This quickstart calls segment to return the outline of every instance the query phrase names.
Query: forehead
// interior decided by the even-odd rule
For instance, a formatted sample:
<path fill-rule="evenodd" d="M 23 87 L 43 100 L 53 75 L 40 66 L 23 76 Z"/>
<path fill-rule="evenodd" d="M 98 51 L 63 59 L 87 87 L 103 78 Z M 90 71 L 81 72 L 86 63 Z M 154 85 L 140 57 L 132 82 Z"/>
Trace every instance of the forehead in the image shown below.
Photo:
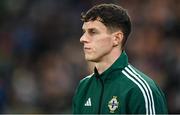
<path fill-rule="evenodd" d="M 85 21 L 82 27 L 83 30 L 93 29 L 94 28 L 95 29 L 102 30 L 106 31 L 107 29 L 107 27 L 101 22 L 97 20 L 93 21 L 90 21 L 86 22 Z"/>

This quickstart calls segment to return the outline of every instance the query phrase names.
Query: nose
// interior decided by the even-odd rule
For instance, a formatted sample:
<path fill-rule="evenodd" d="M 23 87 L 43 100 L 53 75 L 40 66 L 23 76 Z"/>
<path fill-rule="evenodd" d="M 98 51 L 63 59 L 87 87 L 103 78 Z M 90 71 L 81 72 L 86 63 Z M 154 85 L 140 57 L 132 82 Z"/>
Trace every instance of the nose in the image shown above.
<path fill-rule="evenodd" d="M 81 43 L 88 42 L 88 40 L 86 34 L 85 33 L 81 36 L 80 41 Z"/>

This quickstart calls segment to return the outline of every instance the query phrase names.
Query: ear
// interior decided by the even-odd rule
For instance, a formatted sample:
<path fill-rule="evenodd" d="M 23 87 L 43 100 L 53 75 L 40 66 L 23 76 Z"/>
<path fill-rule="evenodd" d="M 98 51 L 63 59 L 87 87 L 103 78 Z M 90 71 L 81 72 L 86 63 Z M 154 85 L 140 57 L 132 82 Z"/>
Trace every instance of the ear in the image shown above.
<path fill-rule="evenodd" d="M 123 37 L 123 33 L 120 31 L 116 32 L 114 32 L 113 35 L 113 46 L 117 46 L 122 44 Z"/>

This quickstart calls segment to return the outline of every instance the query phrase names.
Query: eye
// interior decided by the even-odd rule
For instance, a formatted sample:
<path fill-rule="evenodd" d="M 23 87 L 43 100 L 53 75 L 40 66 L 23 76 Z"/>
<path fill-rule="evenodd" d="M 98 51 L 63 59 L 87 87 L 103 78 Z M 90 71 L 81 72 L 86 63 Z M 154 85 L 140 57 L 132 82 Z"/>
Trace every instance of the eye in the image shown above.
<path fill-rule="evenodd" d="M 90 29 L 89 32 L 89 34 L 93 34 L 91 35 L 96 34 L 98 33 L 97 30 L 93 29 Z"/>

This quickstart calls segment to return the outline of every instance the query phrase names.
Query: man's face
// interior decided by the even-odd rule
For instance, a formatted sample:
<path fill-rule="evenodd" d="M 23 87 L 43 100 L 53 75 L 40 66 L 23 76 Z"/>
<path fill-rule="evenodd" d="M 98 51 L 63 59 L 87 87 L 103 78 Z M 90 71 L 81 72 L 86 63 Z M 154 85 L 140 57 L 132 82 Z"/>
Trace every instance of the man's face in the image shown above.
<path fill-rule="evenodd" d="M 93 21 L 85 22 L 84 23 L 82 28 L 84 33 L 80 39 L 80 42 L 83 43 L 84 47 L 85 59 L 89 61 L 95 62 L 99 62 L 106 58 L 111 52 L 113 48 L 113 38 L 112 33 L 108 31 L 107 27 L 101 22 L 97 20 Z"/>

